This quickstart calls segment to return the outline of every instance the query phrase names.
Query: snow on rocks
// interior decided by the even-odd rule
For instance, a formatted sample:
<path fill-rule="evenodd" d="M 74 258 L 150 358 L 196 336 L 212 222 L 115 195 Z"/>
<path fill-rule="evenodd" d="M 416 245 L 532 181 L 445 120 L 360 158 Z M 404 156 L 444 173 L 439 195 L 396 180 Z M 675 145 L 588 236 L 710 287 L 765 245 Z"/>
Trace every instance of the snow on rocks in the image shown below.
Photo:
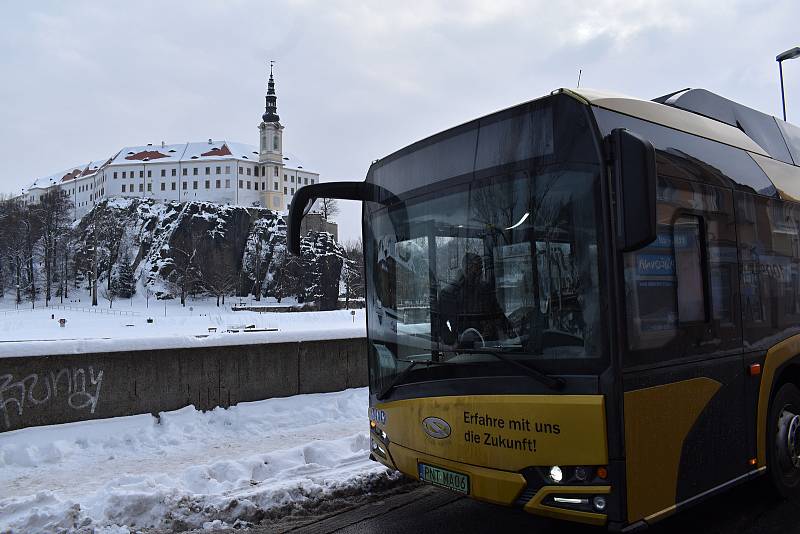
<path fill-rule="evenodd" d="M 364 425 L 367 402 L 366 388 L 333 393 L 305 395 L 247 403 L 203 413 L 190 407 L 161 414 L 159 419 L 146 415 L 26 429 L 0 434 L 0 532 L 95 532 L 114 533 L 146 528 L 183 529 L 192 528 L 216 528 L 253 523 L 281 515 L 312 512 L 330 499 L 359 495 L 393 483 L 398 477 L 368 459 L 369 439 Z"/>

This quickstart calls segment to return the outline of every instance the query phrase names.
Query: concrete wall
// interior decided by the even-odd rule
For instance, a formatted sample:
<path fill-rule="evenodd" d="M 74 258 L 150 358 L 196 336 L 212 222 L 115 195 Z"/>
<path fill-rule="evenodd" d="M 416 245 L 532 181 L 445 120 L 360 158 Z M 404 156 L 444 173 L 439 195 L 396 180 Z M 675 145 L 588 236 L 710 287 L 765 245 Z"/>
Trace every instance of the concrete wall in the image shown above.
<path fill-rule="evenodd" d="M 189 405 L 206 411 L 218 406 L 226 407 L 242 402 L 307 393 L 328 392 L 367 385 L 366 339 L 348 339 L 309 342 L 125 352 L 9 358 L 0 358 L 0 432 L 26 427 L 173 410 Z"/>

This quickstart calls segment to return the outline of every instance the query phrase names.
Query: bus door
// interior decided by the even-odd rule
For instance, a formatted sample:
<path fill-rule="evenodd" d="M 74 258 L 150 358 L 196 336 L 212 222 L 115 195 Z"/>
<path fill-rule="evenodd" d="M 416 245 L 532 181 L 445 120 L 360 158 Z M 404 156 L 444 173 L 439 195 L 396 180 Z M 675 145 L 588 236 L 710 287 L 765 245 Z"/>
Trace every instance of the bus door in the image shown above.
<path fill-rule="evenodd" d="M 743 398 L 744 378 L 739 314 L 737 245 L 732 190 L 682 179 L 683 170 L 660 151 L 657 210 L 658 238 L 645 248 L 623 255 L 627 339 L 621 345 L 628 345 L 623 358 L 624 414 L 628 521 L 632 523 L 672 512 L 679 503 L 742 475 L 748 468 L 747 432 Z"/>

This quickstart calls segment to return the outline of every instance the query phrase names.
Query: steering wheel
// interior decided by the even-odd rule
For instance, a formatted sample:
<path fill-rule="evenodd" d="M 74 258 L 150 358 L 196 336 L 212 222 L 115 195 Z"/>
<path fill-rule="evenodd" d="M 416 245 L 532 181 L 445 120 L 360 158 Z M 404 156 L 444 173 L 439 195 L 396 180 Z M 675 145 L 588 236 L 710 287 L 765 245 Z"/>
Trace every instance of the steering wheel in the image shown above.
<path fill-rule="evenodd" d="M 474 327 L 471 327 L 464 330 L 459 336 L 459 344 L 463 344 L 465 336 L 469 335 L 477 335 L 480 341 L 482 347 L 486 345 L 485 340 L 482 334 Z M 474 341 L 473 344 L 474 347 Z"/>

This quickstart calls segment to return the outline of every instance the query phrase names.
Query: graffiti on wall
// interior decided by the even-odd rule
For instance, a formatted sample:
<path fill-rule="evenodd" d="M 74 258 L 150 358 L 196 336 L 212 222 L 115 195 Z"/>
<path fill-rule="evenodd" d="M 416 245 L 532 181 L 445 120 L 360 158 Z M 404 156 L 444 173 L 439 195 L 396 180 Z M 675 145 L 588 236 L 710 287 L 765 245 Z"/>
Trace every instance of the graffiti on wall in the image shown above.
<path fill-rule="evenodd" d="M 58 407 L 58 403 L 77 411 L 87 410 L 90 414 L 94 414 L 99 400 L 104 373 L 102 369 L 96 372 L 92 365 L 85 368 L 65 368 L 55 371 L 29 374 L 23 378 L 17 379 L 11 374 L 0 375 L 0 418 L 7 429 L 11 428 L 14 418 L 24 418 L 26 410 L 38 407 Z"/>

